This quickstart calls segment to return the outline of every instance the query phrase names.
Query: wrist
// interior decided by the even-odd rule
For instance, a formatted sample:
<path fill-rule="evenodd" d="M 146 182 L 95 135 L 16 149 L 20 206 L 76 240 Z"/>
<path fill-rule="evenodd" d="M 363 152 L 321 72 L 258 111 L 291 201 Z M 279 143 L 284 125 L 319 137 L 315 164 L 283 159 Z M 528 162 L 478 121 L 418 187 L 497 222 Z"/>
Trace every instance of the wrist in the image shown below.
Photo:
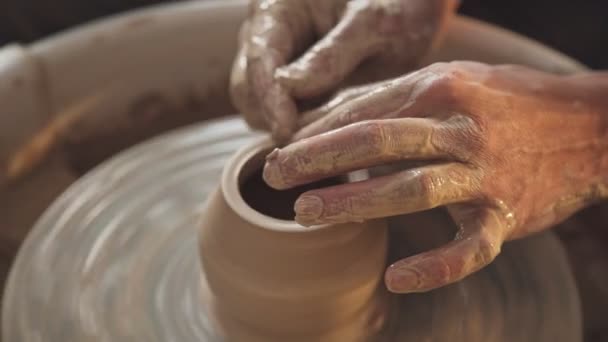
<path fill-rule="evenodd" d="M 541 123 L 530 131 L 535 135 L 540 147 L 534 148 L 538 151 L 540 164 L 539 171 L 543 176 L 538 180 L 552 185 L 543 190 L 543 194 L 550 202 L 557 199 L 568 207 L 574 203 L 584 206 L 606 197 L 606 186 L 608 182 L 608 74 L 590 72 L 566 76 L 549 76 L 546 83 L 541 81 L 544 75 L 533 81 L 536 75 L 529 79 L 530 89 L 523 90 L 535 105 L 529 108 L 519 108 L 519 112 L 531 114 Z"/>
<path fill-rule="evenodd" d="M 591 167 L 592 171 L 588 180 L 581 185 L 581 189 L 585 189 L 591 201 L 608 198 L 608 85 L 608 72 L 590 72 L 576 75 L 570 76 L 574 94 L 584 102 L 590 114 L 593 118 L 593 125 L 589 127 L 589 136 L 588 145 L 591 153 L 587 162 Z"/>
<path fill-rule="evenodd" d="M 587 100 L 592 113 L 596 118 L 596 127 L 590 133 L 598 142 L 597 154 L 597 158 L 594 162 L 598 164 L 596 175 L 605 185 L 608 178 L 608 72 L 591 72 L 571 77 L 579 91 L 580 96 Z"/>
<path fill-rule="evenodd" d="M 589 106 L 603 118 L 608 121 L 608 72 L 586 72 L 568 76 L 566 81 L 569 85 L 570 90 L 574 96 L 589 104 Z"/>

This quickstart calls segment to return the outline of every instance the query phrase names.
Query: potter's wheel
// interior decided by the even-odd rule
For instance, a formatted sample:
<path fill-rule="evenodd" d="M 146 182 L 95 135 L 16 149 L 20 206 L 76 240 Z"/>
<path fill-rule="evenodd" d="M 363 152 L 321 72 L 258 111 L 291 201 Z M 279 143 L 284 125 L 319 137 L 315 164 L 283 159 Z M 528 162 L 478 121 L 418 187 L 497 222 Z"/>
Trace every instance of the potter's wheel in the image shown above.
<path fill-rule="evenodd" d="M 53 342 L 76 341 L 187 341 L 216 342 L 202 294 L 200 265 L 197 248 L 197 229 L 201 208 L 208 193 L 216 186 L 224 163 L 230 155 L 255 137 L 240 119 L 231 118 L 186 128 L 135 147 L 101 165 L 67 190 L 40 219 L 20 251 L 7 286 L 3 311 L 3 341 L 44 341 Z M 581 341 L 580 310 L 574 282 L 561 247 L 553 235 L 545 234 L 506 245 L 502 254 L 490 267 L 460 283 L 432 293 L 394 297 L 382 341 Z M 428 247 L 447 237 L 446 233 L 432 227 L 445 218 L 437 211 L 392 220 L 396 254 L 403 256 Z"/>

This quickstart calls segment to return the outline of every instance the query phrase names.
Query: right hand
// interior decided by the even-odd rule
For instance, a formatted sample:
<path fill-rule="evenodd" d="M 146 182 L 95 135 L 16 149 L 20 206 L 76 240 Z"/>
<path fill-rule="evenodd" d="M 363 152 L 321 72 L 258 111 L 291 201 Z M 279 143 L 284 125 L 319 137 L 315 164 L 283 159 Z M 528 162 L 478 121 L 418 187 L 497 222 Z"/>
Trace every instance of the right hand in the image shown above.
<path fill-rule="evenodd" d="M 240 50 L 235 61 L 231 77 L 231 93 L 234 104 L 240 110 L 251 127 L 259 129 L 270 129 L 277 142 L 286 142 L 298 127 L 298 111 L 295 100 L 311 98 L 336 88 L 360 63 L 372 58 L 378 61 L 378 68 L 385 68 L 388 62 L 410 67 L 429 50 L 447 17 L 456 7 L 458 0 L 251 0 L 249 17 L 243 25 L 239 37 Z M 303 52 L 305 53 L 293 62 L 294 57 Z"/>
<path fill-rule="evenodd" d="M 287 189 L 357 170 L 404 162 L 417 163 L 380 177 L 307 191 L 294 204 L 295 220 L 302 225 L 337 224 L 410 214 L 445 205 L 458 229 L 453 241 L 437 248 L 396 262 L 387 270 L 386 281 L 389 289 L 399 293 L 428 291 L 458 281 L 489 264 L 500 253 L 503 242 L 531 235 L 556 225 L 583 208 L 608 198 L 608 73 L 596 72 L 562 76 L 513 65 L 491 65 L 475 62 L 452 62 L 435 64 L 398 78 L 377 84 L 358 97 L 342 96 L 316 111 L 325 114 L 295 134 L 292 143 L 268 154 L 263 176 L 267 184 L 276 189 Z"/>

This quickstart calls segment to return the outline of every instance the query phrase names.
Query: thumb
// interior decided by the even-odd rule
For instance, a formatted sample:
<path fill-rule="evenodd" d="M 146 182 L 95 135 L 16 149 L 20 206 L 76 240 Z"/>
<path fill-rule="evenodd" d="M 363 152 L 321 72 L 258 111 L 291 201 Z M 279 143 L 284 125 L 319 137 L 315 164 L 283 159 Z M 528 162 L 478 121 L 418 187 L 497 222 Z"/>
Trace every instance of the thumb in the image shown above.
<path fill-rule="evenodd" d="M 297 60 L 286 66 L 279 68 L 275 73 L 275 78 L 288 89 L 293 96 L 301 98 L 314 97 L 330 90 L 343 80 L 364 60 L 380 52 L 386 40 L 374 30 L 368 29 L 373 26 L 374 18 L 365 7 L 358 8 L 354 6 L 350 6 L 341 21 L 321 40 Z"/>

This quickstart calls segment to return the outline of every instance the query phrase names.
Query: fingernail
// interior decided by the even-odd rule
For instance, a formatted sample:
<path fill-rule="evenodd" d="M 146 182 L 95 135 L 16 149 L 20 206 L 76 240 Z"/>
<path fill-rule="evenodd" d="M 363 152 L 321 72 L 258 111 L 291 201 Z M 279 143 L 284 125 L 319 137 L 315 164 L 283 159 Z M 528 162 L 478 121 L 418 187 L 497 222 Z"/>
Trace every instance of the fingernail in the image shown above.
<path fill-rule="evenodd" d="M 412 292 L 416 290 L 419 286 L 419 279 L 417 273 L 407 269 L 399 269 L 397 270 L 392 270 L 388 278 L 387 285 L 390 291 L 398 293 L 403 293 Z"/>
<path fill-rule="evenodd" d="M 266 156 L 266 161 L 272 161 L 277 159 L 279 154 L 280 150 L 279 148 L 275 148 L 273 151 Z"/>
<path fill-rule="evenodd" d="M 323 201 L 320 197 L 312 195 L 303 195 L 296 201 L 294 207 L 296 214 L 295 220 L 299 223 L 306 226 L 311 225 L 317 223 L 317 219 L 322 215 L 324 209 L 324 205 Z"/>
<path fill-rule="evenodd" d="M 264 167 L 262 176 L 264 181 L 270 186 L 275 189 L 280 190 L 286 189 L 286 184 L 282 173 L 279 165 L 278 156 L 280 152 L 280 149 L 276 149 L 268 155 L 267 154 L 266 161 Z"/>

